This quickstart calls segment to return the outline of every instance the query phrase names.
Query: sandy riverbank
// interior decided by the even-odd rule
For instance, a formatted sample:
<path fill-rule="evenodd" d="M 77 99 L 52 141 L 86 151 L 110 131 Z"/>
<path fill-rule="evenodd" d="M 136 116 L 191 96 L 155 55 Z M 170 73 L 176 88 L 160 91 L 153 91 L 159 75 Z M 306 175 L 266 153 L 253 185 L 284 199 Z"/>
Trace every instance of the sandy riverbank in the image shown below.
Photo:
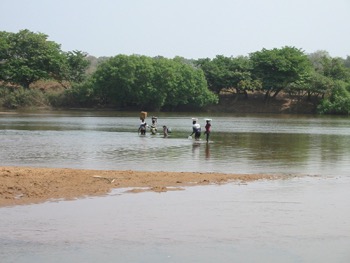
<path fill-rule="evenodd" d="M 130 192 L 150 191 L 161 192 L 172 190 L 182 190 L 182 187 L 209 184 L 219 184 L 226 183 L 230 181 L 245 182 L 263 179 L 277 179 L 281 177 L 274 175 L 252 174 L 248 175 L 236 174 L 206 173 L 174 172 L 151 172 L 129 171 L 95 170 L 68 169 L 54 168 L 11 167 L 10 167 L 0 167 L 0 207 L 5 206 L 39 203 L 52 200 L 82 198 L 88 196 L 98 196 L 108 194 L 113 188 L 130 188 Z"/>

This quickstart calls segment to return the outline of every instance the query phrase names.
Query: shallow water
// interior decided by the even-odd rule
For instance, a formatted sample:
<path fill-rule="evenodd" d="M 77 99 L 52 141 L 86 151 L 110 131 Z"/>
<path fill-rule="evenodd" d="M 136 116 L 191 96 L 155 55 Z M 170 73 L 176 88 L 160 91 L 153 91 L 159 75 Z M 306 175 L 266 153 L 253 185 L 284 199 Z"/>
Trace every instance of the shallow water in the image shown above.
<path fill-rule="evenodd" d="M 330 262 L 345 263 L 350 262 L 350 193 L 350 177 L 304 177 L 284 180 L 252 182 L 246 185 L 232 184 L 213 186 L 190 187 L 183 191 L 157 193 L 123 194 L 124 189 L 119 190 L 106 197 L 6 208 L 1 208 L 0 241 L 0 256 L 3 262 L 29 263 L 40 262 L 213 262 Z"/>
<path fill-rule="evenodd" d="M 201 142 L 197 143 L 186 138 L 191 131 L 191 114 L 162 114 L 159 118 L 159 125 L 167 124 L 173 131 L 170 138 L 164 139 L 161 135 L 141 137 L 137 133 L 138 124 L 137 113 L 97 112 L 39 112 L 41 113 L 0 114 L 0 155 L 1 165 L 11 165 L 125 170 L 123 169 L 147 170 L 246 173 L 285 173 L 285 180 L 259 181 L 246 184 L 229 184 L 217 186 L 190 187 L 183 191 L 156 193 L 124 194 L 122 188 L 105 197 L 69 201 L 51 202 L 35 205 L 0 208 L 0 262 L 32 263 L 43 262 L 143 262 L 147 263 L 164 262 L 325 262 L 350 263 L 350 146 L 350 120 L 342 117 L 223 115 L 213 116 L 213 131 L 210 143 Z M 205 116 L 201 114 L 200 119 L 203 126 Z"/>
<path fill-rule="evenodd" d="M 350 158 L 350 118 L 330 117 L 251 115 L 246 116 L 234 115 L 223 115 L 213 116 L 211 140 L 207 145 L 203 137 L 199 143 L 186 139 L 191 132 L 191 113 L 183 114 L 160 114 L 157 126 L 167 125 L 172 128 L 171 138 L 163 139 L 161 133 L 154 137 L 148 133 L 146 137 L 137 135 L 138 122 L 138 113 L 101 112 L 39 112 L 41 113 L 0 114 L 0 158 L 3 165 L 17 165 L 30 166 L 128 170 L 129 169 L 155 171 L 193 171 L 235 173 L 283 173 L 323 175 L 348 175 Z M 200 124 L 204 125 L 204 116 L 198 116 Z"/>

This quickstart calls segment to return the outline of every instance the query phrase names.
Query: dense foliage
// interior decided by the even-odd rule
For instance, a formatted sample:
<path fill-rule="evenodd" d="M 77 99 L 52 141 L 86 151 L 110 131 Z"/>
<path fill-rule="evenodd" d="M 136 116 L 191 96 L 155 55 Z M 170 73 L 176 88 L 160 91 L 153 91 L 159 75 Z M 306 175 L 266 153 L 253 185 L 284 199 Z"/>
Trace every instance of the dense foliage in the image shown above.
<path fill-rule="evenodd" d="M 208 87 L 213 91 L 217 93 L 235 90 L 235 94 L 245 93 L 247 99 L 248 92 L 264 92 L 266 101 L 272 97 L 276 97 L 280 93 L 291 96 L 296 97 L 300 100 L 305 99 L 310 101 L 312 100 L 319 104 L 317 108 L 320 113 L 330 113 L 347 114 L 350 110 L 349 104 L 350 66 L 350 56 L 346 60 L 339 58 L 331 58 L 326 51 L 320 51 L 307 55 L 302 50 L 292 47 L 284 47 L 279 49 L 276 48 L 271 50 L 263 49 L 257 52 L 251 53 L 249 57 L 230 57 L 218 56 L 213 59 L 200 59 L 195 62 L 201 68 L 202 68 L 207 79 Z"/>
<path fill-rule="evenodd" d="M 204 59 L 200 59 L 195 62 L 199 67 L 203 69 L 210 89 L 218 94 L 220 94 L 223 90 L 228 91 L 235 90 L 236 93 L 243 93 L 247 94 L 248 91 L 253 91 L 261 88 L 261 82 L 257 79 L 253 79 L 252 72 L 252 65 L 251 60 L 247 57 L 240 56 L 235 58 L 231 57 L 225 57 L 221 55 L 211 60 L 208 58 Z"/>
<path fill-rule="evenodd" d="M 310 74 L 311 64 L 306 55 L 300 50 L 293 47 L 283 47 L 285 48 L 268 50 L 264 49 L 260 51 L 251 54 L 250 56 L 253 66 L 253 74 L 257 79 L 261 80 L 262 88 L 266 93 L 266 99 L 273 93 L 272 97 L 276 97 L 278 93 L 279 93 L 293 83 L 302 83 L 306 81 Z"/>
<path fill-rule="evenodd" d="M 332 58 L 325 50 L 306 55 L 301 49 L 286 46 L 281 48 L 267 49 L 251 53 L 249 56 L 227 57 L 219 55 L 212 59 L 206 58 L 191 60 L 179 57 L 172 59 L 161 57 L 150 57 L 139 55 L 117 55 L 113 57 L 94 58 L 80 51 L 62 52 L 59 44 L 48 40 L 45 34 L 22 30 L 17 33 L 0 32 L 0 106 L 12 108 L 48 105 L 59 107 L 116 107 L 121 109 L 168 110 L 190 107 L 194 109 L 217 103 L 219 94 L 231 93 L 236 101 L 242 93 L 247 100 L 250 94 L 263 93 L 267 103 L 282 93 L 284 97 L 313 102 L 319 113 L 342 114 L 350 114 L 350 58 Z M 43 85 L 35 84 L 44 80 L 54 81 L 60 85 L 50 89 Z"/>
<path fill-rule="evenodd" d="M 178 58 L 172 59 L 168 59 L 161 57 L 152 58 L 144 56 L 130 55 L 132 56 L 118 55 L 107 60 L 99 65 L 89 81 L 85 83 L 86 90 L 90 90 L 93 95 L 92 98 L 97 101 L 102 106 L 115 106 L 123 108 L 133 107 L 141 109 L 147 109 L 158 110 L 164 108 L 173 109 L 179 106 L 190 105 L 200 107 L 212 103 L 217 103 L 217 96 L 208 90 L 206 80 L 204 76 L 203 71 L 183 62 Z M 81 89 L 81 87 L 76 88 Z"/>
<path fill-rule="evenodd" d="M 79 51 L 75 51 L 66 53 L 61 51 L 60 45 L 52 41 L 48 41 L 46 35 L 41 33 L 34 33 L 27 30 L 22 30 L 17 33 L 12 33 L 1 31 L 0 34 L 0 81 L 7 83 L 16 84 L 20 85 L 24 88 L 28 89 L 31 84 L 39 80 L 48 79 L 55 79 L 64 85 L 64 81 L 72 82 L 82 80 L 89 62 L 85 58 L 87 55 Z"/>

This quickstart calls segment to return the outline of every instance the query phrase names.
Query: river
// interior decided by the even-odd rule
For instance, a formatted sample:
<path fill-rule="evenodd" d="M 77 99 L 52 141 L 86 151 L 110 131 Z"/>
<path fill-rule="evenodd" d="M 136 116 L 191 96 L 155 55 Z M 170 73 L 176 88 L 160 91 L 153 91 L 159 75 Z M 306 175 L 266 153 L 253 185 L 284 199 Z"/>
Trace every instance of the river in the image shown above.
<path fill-rule="evenodd" d="M 85 263 L 102 262 L 142 262 L 146 263 L 175 262 L 291 262 L 350 263 L 350 145 L 350 119 L 346 117 L 274 115 L 245 115 L 223 114 L 211 115 L 187 113 L 161 113 L 158 117 L 159 126 L 165 124 L 173 129 L 169 138 L 163 138 L 162 134 L 141 136 L 137 132 L 139 122 L 137 113 L 71 111 L 66 112 L 0 113 L 0 165 L 17 166 L 58 167 L 126 170 L 218 172 L 233 173 L 261 173 L 286 174 L 285 180 L 257 181 L 246 184 L 234 183 L 186 188 L 183 192 L 125 194 L 125 189 L 117 189 L 107 196 L 68 201 L 49 202 L 41 204 L 0 208 L 0 261 L 6 263 L 69 262 Z M 205 117 L 212 118 L 212 134 L 208 144 L 203 140 L 196 142 L 187 138 L 191 131 L 192 117 L 197 117 L 203 126 Z"/>
<path fill-rule="evenodd" d="M 8 114 L 0 114 L 0 159 L 3 165 L 11 165 L 121 170 L 178 171 L 240 173 L 274 173 L 324 175 L 347 175 L 350 158 L 350 118 L 279 115 L 252 115 L 244 116 L 236 115 L 200 116 L 189 113 L 175 114 L 161 113 L 158 117 L 159 135 L 153 136 L 148 132 L 145 137 L 137 134 L 139 122 L 138 113 L 102 112 L 78 112 L 59 112 Z M 212 132 L 209 144 L 205 143 L 204 134 L 200 142 L 189 140 L 187 136 L 191 133 L 192 117 L 196 117 L 204 127 L 206 117 L 212 118 Z M 161 125 L 167 125 L 172 131 L 169 138 L 164 139 L 161 133 Z"/>

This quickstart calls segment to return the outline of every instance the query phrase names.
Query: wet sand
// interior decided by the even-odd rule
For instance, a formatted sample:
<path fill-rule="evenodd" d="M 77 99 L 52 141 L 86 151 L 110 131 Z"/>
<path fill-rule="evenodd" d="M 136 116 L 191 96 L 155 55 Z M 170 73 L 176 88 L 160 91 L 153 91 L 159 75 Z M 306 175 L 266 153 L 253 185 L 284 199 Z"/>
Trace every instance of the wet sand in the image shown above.
<path fill-rule="evenodd" d="M 11 167 L 0 167 L 0 207 L 17 205 L 21 205 L 59 200 L 67 200 L 87 197 L 88 196 L 100 196 L 108 194 L 112 190 L 116 188 L 130 188 L 129 192 L 135 193 L 143 191 L 165 192 L 171 190 L 183 190 L 182 187 L 191 186 L 213 184 L 222 184 L 234 181 L 244 183 L 263 179 L 267 180 L 280 179 L 283 175 L 251 174 L 196 173 L 186 172 L 144 172 L 138 171 L 92 170 L 53 168 Z"/>

